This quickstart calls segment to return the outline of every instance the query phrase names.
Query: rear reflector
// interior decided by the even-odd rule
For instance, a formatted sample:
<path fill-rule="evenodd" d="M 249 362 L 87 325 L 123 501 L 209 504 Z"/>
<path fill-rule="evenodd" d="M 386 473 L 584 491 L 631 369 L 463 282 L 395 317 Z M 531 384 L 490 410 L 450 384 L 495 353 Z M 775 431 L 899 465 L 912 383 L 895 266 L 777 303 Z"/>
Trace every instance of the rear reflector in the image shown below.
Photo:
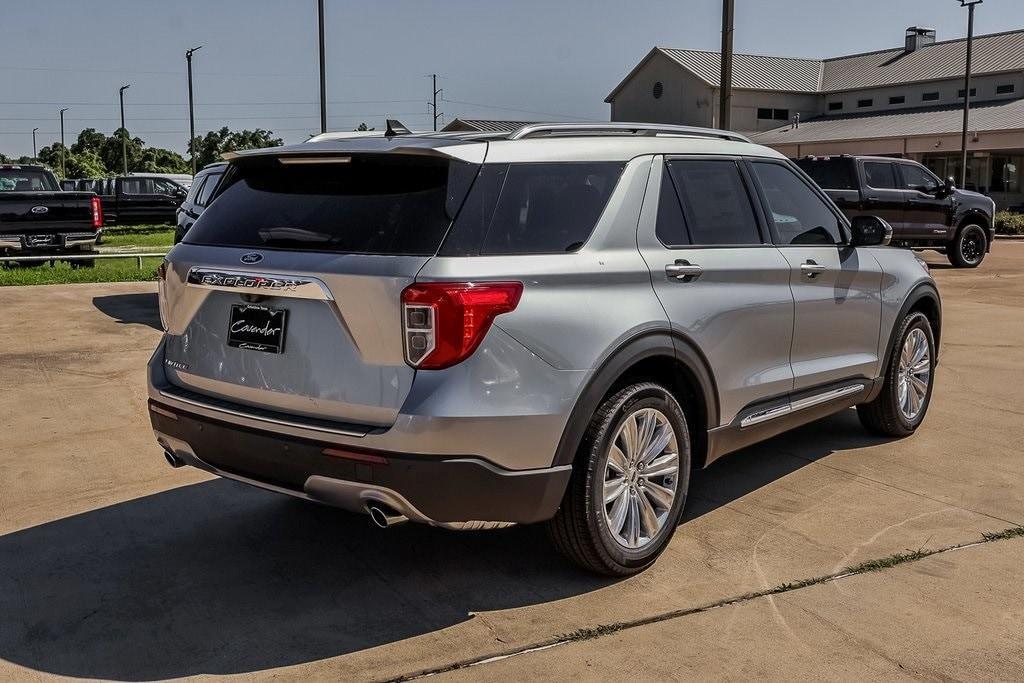
<path fill-rule="evenodd" d="M 429 369 L 441 369 L 457 364 L 471 355 L 479 345 L 497 315 L 515 310 L 524 288 L 521 282 L 462 283 L 425 283 L 411 285 L 402 291 L 404 341 L 407 363 L 416 368 Z"/>
<path fill-rule="evenodd" d="M 384 457 L 366 453 L 360 453 L 338 448 L 324 448 L 321 453 L 324 455 L 372 464 L 387 465 L 389 461 Z"/>
<path fill-rule="evenodd" d="M 176 414 L 168 410 L 162 408 L 151 402 L 149 405 L 149 409 L 153 412 L 173 420 L 177 420 L 178 418 Z"/>

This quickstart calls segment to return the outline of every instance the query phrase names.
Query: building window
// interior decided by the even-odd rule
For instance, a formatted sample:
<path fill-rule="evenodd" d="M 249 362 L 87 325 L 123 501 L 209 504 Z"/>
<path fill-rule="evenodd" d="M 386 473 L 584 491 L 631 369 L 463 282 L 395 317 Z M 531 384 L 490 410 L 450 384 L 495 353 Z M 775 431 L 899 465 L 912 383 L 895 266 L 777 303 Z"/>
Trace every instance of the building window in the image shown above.
<path fill-rule="evenodd" d="M 996 94 L 1009 94 L 1015 92 L 1015 84 L 1004 84 L 996 87 Z"/>
<path fill-rule="evenodd" d="M 965 95 L 965 89 L 959 89 L 957 94 L 958 99 L 963 99 Z M 977 88 L 970 88 L 970 96 L 974 98 L 977 94 Z"/>
<path fill-rule="evenodd" d="M 940 95 L 939 92 L 928 92 L 922 94 L 922 101 L 935 101 L 940 99 Z"/>
<path fill-rule="evenodd" d="M 663 94 L 663 87 L 664 89 L 663 82 L 659 81 L 654 83 L 653 90 L 653 97 L 656 99 L 660 99 Z"/>
<path fill-rule="evenodd" d="M 889 104 L 892 105 L 905 104 L 905 96 L 901 95 L 899 96 L 895 96 L 889 97 Z"/>
<path fill-rule="evenodd" d="M 864 108 L 873 106 L 873 99 L 867 98 L 869 99 L 862 99 L 858 100 L 857 104 L 858 108 Z"/>
<path fill-rule="evenodd" d="M 843 101 L 837 101 L 835 102 L 828 102 L 828 111 L 837 111 L 843 109 Z"/>
<path fill-rule="evenodd" d="M 757 108 L 757 118 L 760 120 L 789 120 L 789 109 Z"/>

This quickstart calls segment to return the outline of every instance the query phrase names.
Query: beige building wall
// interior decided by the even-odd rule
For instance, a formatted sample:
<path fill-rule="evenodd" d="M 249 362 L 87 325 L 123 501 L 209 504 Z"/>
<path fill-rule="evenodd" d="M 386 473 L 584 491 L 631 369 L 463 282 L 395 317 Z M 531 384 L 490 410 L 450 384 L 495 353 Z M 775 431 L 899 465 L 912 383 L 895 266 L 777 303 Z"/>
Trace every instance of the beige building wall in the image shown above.
<path fill-rule="evenodd" d="M 713 122 L 713 111 L 714 104 L 713 89 L 696 77 L 682 69 L 677 64 L 661 53 L 655 53 L 623 87 L 611 103 L 611 120 L 703 126 L 711 126 Z M 654 98 L 654 84 L 662 82 L 663 90 L 660 98 Z"/>
<path fill-rule="evenodd" d="M 945 105 L 956 105 L 962 103 L 959 93 L 963 88 L 963 78 L 924 83 L 904 84 L 881 88 L 865 89 L 824 95 L 820 113 L 833 115 L 842 114 L 859 114 L 883 111 L 896 111 L 903 109 Z M 972 99 L 978 101 L 1017 99 L 1024 95 L 1024 72 L 1011 73 L 976 77 L 972 79 L 972 87 L 976 92 Z M 1015 87 L 1013 93 L 1000 95 L 995 93 L 998 85 L 1011 84 Z M 904 96 L 905 100 L 903 104 L 889 105 L 889 98 L 893 96 Z M 939 100 L 924 101 L 923 94 L 939 92 Z M 836 111 L 828 109 L 828 104 L 833 102 L 843 102 L 843 109 Z M 872 99 L 872 107 L 858 107 L 858 100 Z"/>
<path fill-rule="evenodd" d="M 821 96 L 817 94 L 787 93 L 750 90 L 734 90 L 732 97 L 732 129 L 741 132 L 759 132 L 773 129 L 785 125 L 799 112 L 801 119 L 807 119 L 819 114 L 821 103 Z M 766 120 L 757 118 L 758 108 L 787 109 L 790 117 L 786 120 Z M 714 89 L 717 98 L 718 89 Z"/>

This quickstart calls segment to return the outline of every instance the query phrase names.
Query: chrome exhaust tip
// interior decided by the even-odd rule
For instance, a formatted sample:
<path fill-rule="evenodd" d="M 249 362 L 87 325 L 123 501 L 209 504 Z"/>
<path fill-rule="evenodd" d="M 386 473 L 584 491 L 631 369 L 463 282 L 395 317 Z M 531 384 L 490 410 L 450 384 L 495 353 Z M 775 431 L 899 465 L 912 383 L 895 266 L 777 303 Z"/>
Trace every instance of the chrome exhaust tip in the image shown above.
<path fill-rule="evenodd" d="M 370 503 L 366 508 L 372 523 L 379 528 L 384 529 L 408 521 L 407 517 L 382 504 L 376 503 Z"/>
<path fill-rule="evenodd" d="M 165 449 L 163 453 L 165 458 L 169 465 L 173 468 L 179 468 L 185 465 L 185 462 L 169 450 Z"/>

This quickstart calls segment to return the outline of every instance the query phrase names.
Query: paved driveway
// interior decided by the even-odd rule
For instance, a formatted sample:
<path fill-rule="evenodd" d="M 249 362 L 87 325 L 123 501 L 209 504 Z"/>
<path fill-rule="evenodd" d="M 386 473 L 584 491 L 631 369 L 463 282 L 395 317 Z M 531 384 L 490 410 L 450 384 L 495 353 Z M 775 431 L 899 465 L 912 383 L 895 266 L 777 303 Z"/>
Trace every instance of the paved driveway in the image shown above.
<path fill-rule="evenodd" d="M 0 288 L 0 679 L 56 675 L 139 680 L 205 674 L 380 680 L 523 652 L 517 656 L 451 673 L 471 677 L 648 675 L 889 677 L 893 674 L 1016 677 L 1024 667 L 1019 633 L 1024 632 L 1024 597 L 1018 585 L 1024 541 L 1000 540 L 857 576 L 759 598 L 744 596 L 910 550 L 950 548 L 1024 521 L 1024 244 L 1001 242 L 979 271 L 955 271 L 931 254 L 946 306 L 943 348 L 932 410 L 918 435 L 896 442 L 865 435 L 851 410 L 718 461 L 694 481 L 686 521 L 660 562 L 639 576 L 617 582 L 583 575 L 551 554 L 541 529 L 523 527 L 488 533 L 452 533 L 409 524 L 381 532 L 370 528 L 364 518 L 279 497 L 191 470 L 168 469 L 147 427 L 143 367 L 159 336 L 153 284 Z"/>

